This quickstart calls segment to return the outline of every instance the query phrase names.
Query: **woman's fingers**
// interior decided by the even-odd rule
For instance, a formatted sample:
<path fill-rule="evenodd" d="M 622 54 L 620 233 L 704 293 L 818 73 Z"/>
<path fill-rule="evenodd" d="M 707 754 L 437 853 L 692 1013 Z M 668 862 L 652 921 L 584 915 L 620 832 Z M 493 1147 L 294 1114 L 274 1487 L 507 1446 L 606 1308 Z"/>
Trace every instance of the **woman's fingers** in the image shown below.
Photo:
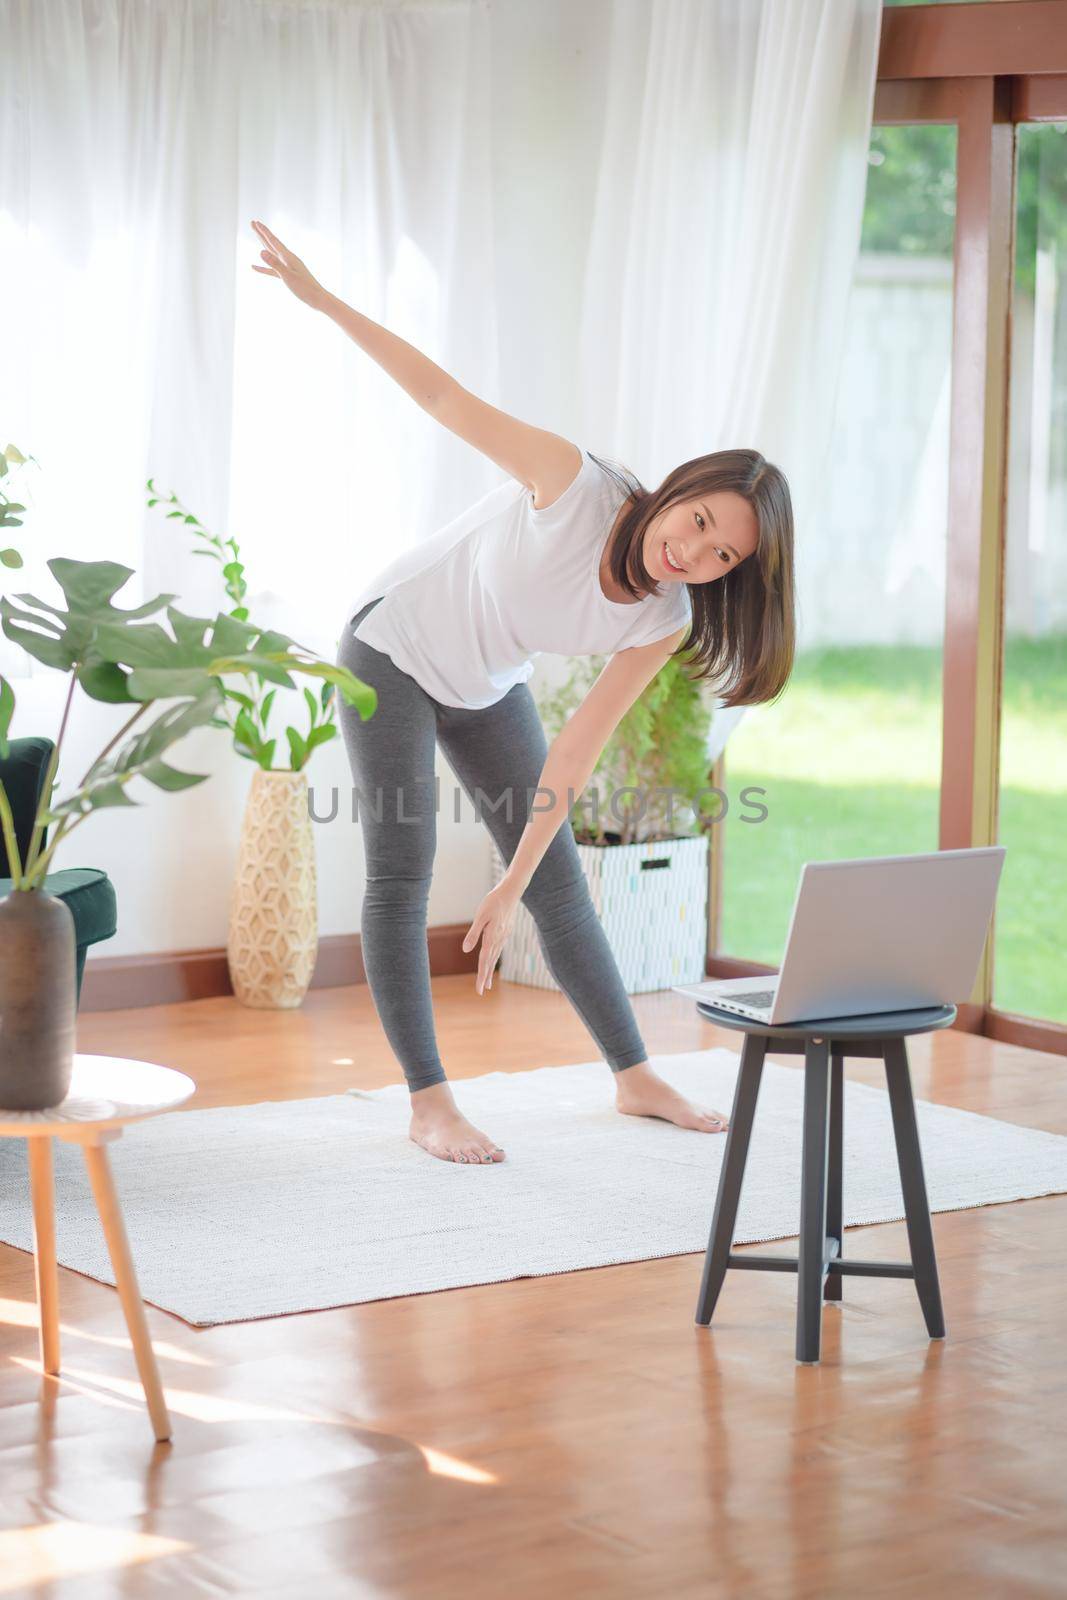
<path fill-rule="evenodd" d="M 269 230 L 264 224 L 254 221 L 253 226 L 256 230 L 260 238 L 261 242 L 270 246 L 274 252 L 281 256 L 282 252 L 280 241 L 276 240 Z"/>
<path fill-rule="evenodd" d="M 278 277 L 297 298 L 310 306 L 317 307 L 322 303 L 323 288 L 309 271 L 301 259 L 286 249 L 264 224 L 254 220 L 252 224 L 261 242 L 270 248 L 263 248 L 260 253 L 272 275 Z"/>
<path fill-rule="evenodd" d="M 485 988 L 491 989 L 495 965 L 500 952 L 500 946 L 494 941 L 483 941 L 479 975 L 479 992 L 483 992 Z"/>
<path fill-rule="evenodd" d="M 282 258 L 276 250 L 263 248 L 260 252 L 261 258 L 267 265 L 263 266 L 253 263 L 253 270 L 268 275 L 280 277 L 281 273 L 278 269 L 284 265 Z M 266 242 L 269 232 L 259 222 L 253 221 L 252 225 L 259 235 L 262 243 Z"/>
<path fill-rule="evenodd" d="M 265 224 L 261 223 L 257 225 L 262 235 L 272 247 L 275 252 L 284 263 L 289 264 L 290 260 L 295 260 L 283 245 Z"/>

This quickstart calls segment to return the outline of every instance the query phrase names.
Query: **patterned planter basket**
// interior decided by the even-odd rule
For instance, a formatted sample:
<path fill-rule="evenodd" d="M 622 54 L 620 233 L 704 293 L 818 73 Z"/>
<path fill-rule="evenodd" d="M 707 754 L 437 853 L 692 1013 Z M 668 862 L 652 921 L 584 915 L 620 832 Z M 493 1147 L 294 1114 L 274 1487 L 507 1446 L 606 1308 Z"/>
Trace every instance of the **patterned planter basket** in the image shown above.
<path fill-rule="evenodd" d="M 704 978 L 707 929 L 707 877 L 709 836 L 705 835 L 617 846 L 578 845 L 578 851 L 597 912 L 629 994 L 668 989 L 673 983 L 698 982 Z M 534 919 L 521 901 L 501 957 L 499 973 L 506 980 L 546 989 L 559 989 L 544 961 Z M 500 882 L 506 868 L 496 844 L 492 845 L 493 884 Z"/>

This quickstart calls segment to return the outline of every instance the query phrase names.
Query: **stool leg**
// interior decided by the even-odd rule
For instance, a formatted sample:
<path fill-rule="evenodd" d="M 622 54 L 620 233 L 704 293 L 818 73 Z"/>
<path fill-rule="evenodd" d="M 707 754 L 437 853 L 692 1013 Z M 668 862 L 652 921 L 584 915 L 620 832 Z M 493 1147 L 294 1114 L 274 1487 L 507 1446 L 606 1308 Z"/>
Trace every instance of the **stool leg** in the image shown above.
<path fill-rule="evenodd" d="M 747 1033 L 744 1038 L 733 1104 L 727 1134 L 720 1177 L 696 1312 L 696 1324 L 707 1326 L 710 1322 L 727 1270 L 767 1043 L 766 1036 Z"/>
<path fill-rule="evenodd" d="M 825 1039 L 817 1042 L 808 1037 L 805 1042 L 805 1069 L 800 1228 L 798 1255 L 798 1290 L 796 1332 L 796 1360 L 811 1365 L 819 1361 L 826 1230 L 829 1109 L 829 1043 Z"/>
<path fill-rule="evenodd" d="M 831 1050 L 830 1066 L 829 1134 L 826 1228 L 827 1236 L 838 1241 L 838 1260 L 843 1254 L 843 1207 L 842 1184 L 843 1142 L 843 1055 L 838 1051 Z M 842 1298 L 843 1278 L 841 1274 L 831 1272 L 826 1275 L 822 1296 L 826 1302 L 840 1302 Z"/>
<path fill-rule="evenodd" d="M 54 1181 L 52 1136 L 32 1135 L 27 1138 L 34 1234 L 34 1254 L 39 1323 L 39 1340 L 42 1371 L 51 1376 L 60 1372 L 60 1345 L 58 1311 L 58 1287 L 54 1219 Z"/>
<path fill-rule="evenodd" d="M 171 1426 L 123 1220 L 104 1144 L 85 1143 L 83 1149 L 94 1198 L 99 1213 L 136 1362 L 156 1439 L 164 1442 L 171 1437 Z"/>
<path fill-rule="evenodd" d="M 934 1244 L 906 1046 L 903 1037 L 883 1041 L 883 1052 L 915 1284 L 928 1331 L 932 1338 L 944 1338 L 945 1330 Z"/>

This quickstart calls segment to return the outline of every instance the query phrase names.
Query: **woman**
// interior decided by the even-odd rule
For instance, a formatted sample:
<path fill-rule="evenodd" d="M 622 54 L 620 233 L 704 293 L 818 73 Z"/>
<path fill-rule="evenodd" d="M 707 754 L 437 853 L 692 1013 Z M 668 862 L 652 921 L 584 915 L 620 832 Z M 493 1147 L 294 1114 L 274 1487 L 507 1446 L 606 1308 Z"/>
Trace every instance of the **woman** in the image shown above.
<path fill-rule="evenodd" d="M 255 271 L 279 277 L 302 302 L 328 315 L 435 419 L 500 465 L 511 477 L 423 544 L 386 566 L 348 609 L 338 661 L 378 691 L 378 708 L 365 722 L 344 702 L 337 707 L 356 786 L 367 868 L 361 947 L 375 1006 L 412 1094 L 411 1138 L 436 1158 L 487 1164 L 505 1159 L 503 1149 L 461 1115 L 436 1049 L 426 937 L 426 915 L 436 837 L 434 759 L 436 744 L 486 821 L 508 867 L 502 880 L 484 897 L 462 943 L 466 952 L 480 944 L 476 990 L 486 991 L 520 898 L 534 916 L 547 965 L 590 1031 L 614 1074 L 617 1109 L 712 1133 L 727 1128 L 724 1115 L 692 1104 L 654 1073 L 580 865 L 569 816 L 613 730 L 672 653 L 685 647 L 699 678 L 727 675 L 716 689 L 727 706 L 775 699 L 789 678 L 794 654 L 793 528 L 789 489 L 781 472 L 753 450 L 722 450 L 678 466 L 654 494 L 559 436 L 520 422 L 473 396 L 418 350 L 328 293 L 261 221 L 252 223 L 264 245 Z M 549 748 L 526 680 L 540 651 L 611 656 L 593 686 Z"/>

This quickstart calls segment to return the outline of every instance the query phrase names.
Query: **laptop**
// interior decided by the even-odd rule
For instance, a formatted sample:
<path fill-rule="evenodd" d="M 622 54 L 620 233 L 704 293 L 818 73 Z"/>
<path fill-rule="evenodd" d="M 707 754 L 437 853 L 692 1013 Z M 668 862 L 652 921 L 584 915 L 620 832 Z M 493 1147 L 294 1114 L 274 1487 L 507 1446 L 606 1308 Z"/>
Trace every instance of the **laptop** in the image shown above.
<path fill-rule="evenodd" d="M 999 845 L 895 856 L 805 863 L 801 872 L 779 973 L 671 986 L 680 994 L 769 1025 L 916 1009 L 967 1000 L 973 988 L 991 918 L 1006 849 Z"/>

